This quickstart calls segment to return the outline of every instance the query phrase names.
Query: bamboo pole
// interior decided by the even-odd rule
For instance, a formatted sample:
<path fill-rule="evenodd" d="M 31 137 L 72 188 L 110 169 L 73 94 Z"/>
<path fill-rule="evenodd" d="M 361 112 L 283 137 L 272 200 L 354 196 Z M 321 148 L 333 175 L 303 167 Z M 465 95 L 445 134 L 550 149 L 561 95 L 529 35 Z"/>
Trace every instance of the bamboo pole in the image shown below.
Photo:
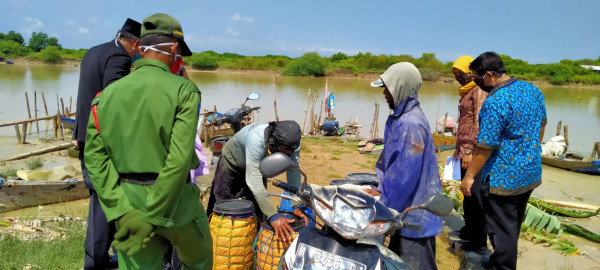
<path fill-rule="evenodd" d="M 28 123 L 23 123 L 22 128 L 22 137 L 21 135 L 20 139 L 21 137 L 20 144 L 24 144 L 26 143 L 27 129 Z"/>
<path fill-rule="evenodd" d="M 318 100 L 318 95 L 314 95 L 313 97 L 311 109 L 311 128 L 309 133 L 313 134 L 314 136 L 315 123 L 316 119 L 316 115 L 314 112 L 315 107 L 316 103 L 317 98 Z"/>
<path fill-rule="evenodd" d="M 275 76 L 273 77 L 274 91 L 274 102 L 275 120 L 278 121 L 279 121 L 277 106 L 276 96 L 277 92 L 276 81 L 277 83 L 277 76 Z"/>
<path fill-rule="evenodd" d="M 53 135 L 54 138 L 58 137 L 57 125 L 56 116 L 53 116 L 52 119 Z"/>
<path fill-rule="evenodd" d="M 10 122 L 2 123 L 1 122 L 0 127 L 10 126 L 18 124 L 29 123 L 35 122 L 37 120 L 33 119 L 30 119 L 26 120 L 22 120 Z M 38 121 L 41 120 L 51 120 L 56 117 L 54 116 L 50 116 L 46 117 L 41 117 L 37 119 Z M 74 113 L 70 113 L 70 114 L 66 116 L 73 116 L 76 114 Z"/>
<path fill-rule="evenodd" d="M 28 93 L 26 92 L 25 91 L 26 102 L 28 113 L 28 118 L 30 119 L 32 118 L 31 115 L 29 101 L 28 97 Z M 31 127 L 30 129 L 30 135 L 31 133 Z"/>
<path fill-rule="evenodd" d="M 70 97 L 69 102 L 69 107 L 68 108 L 71 113 L 72 109 L 72 97 Z"/>
<path fill-rule="evenodd" d="M 556 136 L 559 136 L 561 132 L 562 121 L 559 121 L 557 125 Z"/>
<path fill-rule="evenodd" d="M 564 132 L 565 142 L 567 146 L 567 150 L 569 145 L 568 132 L 568 125 L 564 125 Z"/>
<path fill-rule="evenodd" d="M 19 129 L 19 125 L 17 124 L 15 125 L 14 126 L 15 130 L 17 139 L 17 143 L 20 144 L 21 140 L 21 137 Z"/>
<path fill-rule="evenodd" d="M 48 111 L 46 102 L 44 92 L 40 93 L 42 94 L 42 100 L 44 105 L 45 113 L 46 117 L 50 116 L 48 115 Z M 46 122 L 45 135 L 46 137 L 48 134 L 48 128 L 49 122 L 48 120 L 44 121 Z"/>
<path fill-rule="evenodd" d="M 445 131 L 447 123 L 447 120 L 448 114 L 446 111 L 444 118 L 444 120 L 441 135 L 440 140 L 440 144 L 438 152 L 438 161 L 439 159 L 439 155 L 442 151 L 444 143 Z M 437 126 L 437 122 L 436 120 L 436 124 Z"/>
<path fill-rule="evenodd" d="M 592 158 L 596 158 L 600 159 L 600 142 L 595 142 L 592 152 L 591 156 Z"/>
<path fill-rule="evenodd" d="M 71 147 L 73 144 L 70 142 L 66 142 L 68 143 L 63 143 L 59 145 L 37 150 L 23 154 L 7 158 L 0 160 L 0 162 L 4 162 L 9 161 L 23 159 L 31 156 L 43 154 L 56 151 L 62 150 Z"/>
<path fill-rule="evenodd" d="M 59 110 L 56 116 L 57 120 L 57 128 L 59 132 L 61 138 L 64 140 L 64 132 L 62 124 L 61 115 Z"/>
<path fill-rule="evenodd" d="M 39 125 L 37 113 L 37 91 L 34 90 L 34 113 L 36 122 L 36 130 L 39 137 Z"/>
<path fill-rule="evenodd" d="M 321 104 L 320 106 L 319 115 L 317 123 L 317 129 L 320 125 L 321 127 L 321 119 L 323 110 L 324 100 L 321 100 L 320 104 Z"/>
<path fill-rule="evenodd" d="M 60 100 L 62 111 L 61 109 L 62 115 L 66 115 L 65 110 L 63 99 L 64 98 L 60 98 Z"/>
<path fill-rule="evenodd" d="M 308 106 L 310 98 L 311 93 L 311 89 L 308 90 L 306 105 L 305 103 L 304 113 L 305 112 L 303 119 L 302 132 L 303 135 L 306 135 L 305 129 L 306 117 L 308 109 Z"/>

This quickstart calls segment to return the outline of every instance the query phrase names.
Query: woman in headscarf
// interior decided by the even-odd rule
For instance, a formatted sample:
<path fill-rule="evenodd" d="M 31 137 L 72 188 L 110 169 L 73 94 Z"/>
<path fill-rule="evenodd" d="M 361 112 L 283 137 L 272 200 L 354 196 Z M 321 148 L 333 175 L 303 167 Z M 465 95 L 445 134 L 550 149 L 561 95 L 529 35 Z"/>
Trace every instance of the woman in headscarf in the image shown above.
<path fill-rule="evenodd" d="M 454 157 L 461 160 L 461 178 L 463 178 L 472 159 L 479 130 L 479 113 L 484 102 L 488 94 L 480 89 L 473 81 L 473 77 L 469 67 L 474 58 L 466 55 L 458 58 L 454 63 L 452 71 L 456 79 L 461 85 L 459 89 L 460 100 L 456 150 L 455 149 Z M 465 250 L 473 251 L 481 253 L 487 252 L 487 234 L 485 228 L 485 221 L 482 209 L 481 196 L 480 192 L 481 186 L 481 179 L 477 179 L 471 189 L 471 196 L 465 196 L 463 203 L 465 225 L 460 231 L 460 238 L 467 241 L 461 247 Z"/>

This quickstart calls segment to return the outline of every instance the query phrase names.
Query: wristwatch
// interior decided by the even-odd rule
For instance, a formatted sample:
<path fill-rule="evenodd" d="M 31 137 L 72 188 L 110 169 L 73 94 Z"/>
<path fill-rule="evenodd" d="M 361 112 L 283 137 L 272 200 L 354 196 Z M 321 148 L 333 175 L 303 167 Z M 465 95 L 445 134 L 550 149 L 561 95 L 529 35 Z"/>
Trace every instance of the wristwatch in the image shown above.
<path fill-rule="evenodd" d="M 466 155 L 471 155 L 472 154 L 472 150 L 470 149 L 466 149 L 465 152 Z"/>

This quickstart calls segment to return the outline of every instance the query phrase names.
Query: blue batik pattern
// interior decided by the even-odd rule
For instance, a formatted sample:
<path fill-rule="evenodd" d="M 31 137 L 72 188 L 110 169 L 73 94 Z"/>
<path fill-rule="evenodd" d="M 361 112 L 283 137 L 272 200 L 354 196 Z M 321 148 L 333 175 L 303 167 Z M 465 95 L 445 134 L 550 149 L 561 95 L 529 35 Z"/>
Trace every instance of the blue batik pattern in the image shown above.
<path fill-rule="evenodd" d="M 540 134 L 542 123 L 546 121 L 546 112 L 543 93 L 536 87 L 529 83 L 512 78 L 493 90 L 484 103 L 479 115 L 480 130 L 478 136 L 478 146 L 484 148 L 493 150 L 487 162 L 482 169 L 482 178 L 490 180 L 490 192 L 499 195 L 514 195 L 523 193 L 533 189 L 541 184 L 541 151 Z"/>

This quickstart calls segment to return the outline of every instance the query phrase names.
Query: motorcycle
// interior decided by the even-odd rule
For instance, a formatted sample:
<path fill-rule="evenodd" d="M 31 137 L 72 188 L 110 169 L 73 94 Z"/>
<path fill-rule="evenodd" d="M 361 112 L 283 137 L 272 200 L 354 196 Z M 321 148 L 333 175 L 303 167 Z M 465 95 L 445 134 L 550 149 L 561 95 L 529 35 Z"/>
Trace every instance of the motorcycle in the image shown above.
<path fill-rule="evenodd" d="M 254 111 L 260 109 L 260 106 L 252 107 L 245 105 L 248 100 L 257 100 L 260 98 L 260 94 L 254 92 L 249 94 L 241 107 L 237 108 L 231 109 L 222 114 L 216 113 L 208 116 L 209 122 L 204 127 L 212 127 L 210 126 L 220 127 L 225 124 L 229 124 L 234 134 L 241 130 L 245 125 L 244 118 Z M 209 146 L 212 153 L 211 161 L 211 165 L 215 165 L 220 158 L 223 146 L 233 136 L 218 135 L 210 137 Z"/>
<path fill-rule="evenodd" d="M 408 269 L 408 267 L 395 253 L 383 246 L 384 234 L 391 234 L 401 228 L 420 229 L 420 225 L 405 223 L 405 219 L 407 212 L 417 209 L 423 209 L 439 216 L 449 215 L 453 208 L 452 201 L 441 194 L 431 194 L 425 197 L 420 205 L 411 207 L 400 213 L 388 207 L 365 192 L 361 188 L 346 186 L 321 186 L 314 184 L 308 184 L 306 174 L 288 157 L 281 153 L 275 153 L 261 160 L 259 168 L 263 176 L 270 178 L 274 177 L 293 167 L 300 171 L 304 178 L 301 187 L 296 187 L 274 179 L 272 184 L 289 192 L 291 196 L 268 194 L 296 201 L 311 207 L 322 221 L 321 228 L 306 226 L 302 229 L 289 247 L 285 250 L 278 269 L 290 270 L 327 269 L 375 270 L 386 269 Z"/>

